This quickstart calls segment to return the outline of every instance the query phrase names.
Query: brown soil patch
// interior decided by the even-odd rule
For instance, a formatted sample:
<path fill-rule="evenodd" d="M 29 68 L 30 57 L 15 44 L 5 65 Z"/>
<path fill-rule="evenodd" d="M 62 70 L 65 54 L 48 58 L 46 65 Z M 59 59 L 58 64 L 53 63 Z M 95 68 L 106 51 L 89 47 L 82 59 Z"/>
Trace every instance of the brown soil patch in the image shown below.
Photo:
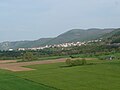
<path fill-rule="evenodd" d="M 18 61 L 14 60 L 0 60 L 0 64 L 3 63 L 14 63 Z"/>
<path fill-rule="evenodd" d="M 49 64 L 61 62 L 65 62 L 67 60 L 65 58 L 63 59 L 49 60 L 39 61 L 25 62 L 18 62 L 18 63 L 14 60 L 8 60 L 4 61 L 6 60 L 2 61 L 4 60 L 0 61 L 0 69 L 4 69 L 12 71 L 27 71 L 34 70 L 36 69 L 27 68 L 22 66 L 34 65 L 39 64 Z M 96 60 L 93 58 L 86 58 L 86 60 Z M 80 59 L 80 58 L 79 57 L 79 59 Z M 81 59 L 82 59 L 82 58 L 81 57 Z"/>
<path fill-rule="evenodd" d="M 14 63 L 7 63 L 11 61 L 7 61 L 6 62 L 5 61 L 3 62 L 2 60 L 0 64 L 0 69 L 6 69 L 6 70 L 10 70 L 10 71 L 30 71 L 30 70 L 35 70 L 30 68 L 26 68 L 22 66 L 28 66 L 28 65 L 36 65 L 36 64 L 51 64 L 51 63 L 57 63 L 57 62 L 65 62 L 66 59 L 46 60 L 45 61 L 19 62 L 19 63 L 15 63 L 15 60 Z M 11 62 L 12 62 L 12 61 Z"/>

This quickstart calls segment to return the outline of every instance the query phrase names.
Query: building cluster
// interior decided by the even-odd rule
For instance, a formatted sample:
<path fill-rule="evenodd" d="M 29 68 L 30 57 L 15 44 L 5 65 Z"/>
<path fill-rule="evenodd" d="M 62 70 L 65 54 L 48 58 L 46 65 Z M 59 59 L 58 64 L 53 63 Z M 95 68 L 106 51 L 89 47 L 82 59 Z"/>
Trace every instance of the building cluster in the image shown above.
<path fill-rule="evenodd" d="M 57 47 L 65 47 L 78 46 L 85 45 L 87 43 L 85 42 L 73 42 L 71 43 L 64 43 L 60 44 L 52 45 L 52 48 Z"/>
<path fill-rule="evenodd" d="M 36 50 L 34 51 L 38 50 L 41 50 L 47 48 L 58 48 L 56 47 L 61 48 L 59 47 L 64 48 L 75 46 L 79 46 L 86 45 L 89 43 L 102 41 L 100 40 L 90 40 L 92 41 L 82 42 L 77 42 L 65 43 L 59 44 L 49 45 L 37 47 L 31 48 L 20 48 L 16 49 L 19 51 L 32 50 Z M 9 51 L 12 51 L 14 49 L 9 49 Z"/>
<path fill-rule="evenodd" d="M 101 42 L 103 40 L 99 39 L 101 40 L 95 40 L 87 41 L 87 43 L 91 43 L 94 42 L 92 43 L 97 42 Z"/>
<path fill-rule="evenodd" d="M 18 51 L 33 50 L 41 50 L 47 48 L 58 48 L 56 47 L 61 48 L 59 47 L 64 48 L 74 46 L 78 46 L 85 45 L 87 43 L 85 42 L 75 42 L 77 43 L 73 42 L 71 43 L 65 43 L 59 44 L 49 45 L 37 47 L 31 48 L 18 48 Z"/>

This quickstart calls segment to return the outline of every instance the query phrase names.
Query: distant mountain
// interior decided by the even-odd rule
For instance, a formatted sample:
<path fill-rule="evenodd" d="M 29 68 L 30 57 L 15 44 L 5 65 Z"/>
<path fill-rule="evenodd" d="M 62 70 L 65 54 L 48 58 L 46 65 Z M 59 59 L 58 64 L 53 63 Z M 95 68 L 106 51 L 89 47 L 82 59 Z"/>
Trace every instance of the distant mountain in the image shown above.
<path fill-rule="evenodd" d="M 0 43 L 0 50 L 7 50 L 11 48 L 14 49 L 21 48 L 25 48 L 38 47 L 52 39 L 53 38 L 42 38 L 37 40 L 31 41 L 20 41 L 10 42 L 6 42 Z"/>
<path fill-rule="evenodd" d="M 22 41 L 10 42 L 6 42 L 0 43 L 0 50 L 7 50 L 11 48 L 15 49 L 20 48 L 26 48 L 37 47 L 47 45 L 59 44 L 69 42 L 85 41 L 91 40 L 99 38 L 104 35 L 113 31 L 115 29 L 102 29 L 92 28 L 90 29 L 85 29 L 87 30 L 83 29 L 73 29 L 58 36 L 54 38 L 42 38 L 38 40 L 30 41 Z"/>
<path fill-rule="evenodd" d="M 60 35 L 59 36 L 54 38 L 48 42 L 44 44 L 52 45 L 50 44 L 58 44 L 68 42 L 73 42 L 82 41 L 86 41 L 95 39 L 99 38 L 105 34 L 110 32 L 114 30 L 115 29 L 99 29 L 93 28 L 91 29 L 86 29 L 88 30 L 80 29 L 73 29 Z"/>

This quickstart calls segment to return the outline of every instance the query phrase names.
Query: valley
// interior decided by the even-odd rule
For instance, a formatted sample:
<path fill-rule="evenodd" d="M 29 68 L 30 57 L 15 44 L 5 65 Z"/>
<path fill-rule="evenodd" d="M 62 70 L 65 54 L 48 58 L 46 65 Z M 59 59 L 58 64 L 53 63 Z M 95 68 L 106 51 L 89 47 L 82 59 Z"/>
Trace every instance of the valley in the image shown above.
<path fill-rule="evenodd" d="M 102 36 L 96 39 L 85 41 L 84 40 L 85 44 L 78 43 L 79 41 L 76 42 L 76 44 L 71 42 L 64 44 L 56 45 L 56 46 L 53 44 L 54 47 L 45 48 L 36 50 L 35 49 L 13 50 L 8 50 L 0 51 L 0 90 L 22 90 L 20 89 L 29 90 L 91 90 L 89 89 L 96 90 L 119 90 L 120 78 L 119 80 L 120 74 L 120 44 L 119 46 L 120 40 L 120 29 L 116 29 L 108 33 L 103 34 Z"/>

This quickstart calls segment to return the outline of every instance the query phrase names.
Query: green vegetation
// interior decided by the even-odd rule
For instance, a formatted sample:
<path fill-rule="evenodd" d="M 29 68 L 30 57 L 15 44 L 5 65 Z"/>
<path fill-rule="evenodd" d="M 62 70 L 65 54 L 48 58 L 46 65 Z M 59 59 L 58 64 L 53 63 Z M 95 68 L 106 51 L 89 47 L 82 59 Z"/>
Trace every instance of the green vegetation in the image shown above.
<path fill-rule="evenodd" d="M 109 33 L 105 34 L 104 39 L 105 37 L 105 42 L 113 44 L 114 43 L 120 43 L 120 27 L 119 29 L 115 29 L 115 30 Z"/>
<path fill-rule="evenodd" d="M 9 51 L 0 51 L 0 59 L 3 60 L 11 60 L 18 59 L 22 56 L 22 52 L 14 51 L 13 52 Z"/>
<path fill-rule="evenodd" d="M 86 65 L 87 64 L 86 59 L 82 58 L 84 59 L 77 59 L 73 60 L 75 59 L 71 60 L 73 59 L 68 59 L 66 60 L 66 64 L 69 66 L 75 66 Z"/>
<path fill-rule="evenodd" d="M 120 48 L 118 47 L 103 45 L 97 44 L 93 44 L 95 45 L 90 45 L 78 47 L 72 47 L 66 48 L 63 50 L 60 48 L 54 48 L 46 49 L 38 51 L 28 51 L 27 52 L 31 52 L 33 55 L 35 59 L 32 60 L 46 60 L 53 59 L 66 58 L 70 58 L 68 57 L 75 58 L 81 58 L 79 57 L 84 58 L 90 57 L 95 58 L 93 57 L 98 58 L 101 56 L 106 55 L 110 55 L 118 53 L 120 53 Z M 23 59 L 23 56 L 26 52 L 26 51 L 11 51 L 13 52 L 7 51 L 0 51 L 0 59 L 3 60 L 5 59 L 6 60 Z"/>
<path fill-rule="evenodd" d="M 77 56 L 78 54 L 78 56 L 87 57 L 95 57 L 99 58 L 99 56 L 100 56 L 113 53 L 120 53 L 120 46 L 119 42 L 120 38 L 120 29 L 117 29 L 111 32 L 106 34 L 106 37 L 103 37 L 102 41 L 100 42 L 95 42 L 87 43 L 87 45 L 77 46 L 66 47 L 62 48 L 63 47 L 48 48 L 41 50 L 34 51 L 30 50 L 26 51 L 29 52 L 33 53 L 33 55 L 34 55 L 40 60 L 44 60 L 42 59 L 46 60 L 43 58 L 49 57 L 46 59 L 49 59 L 53 57 L 61 57 L 65 56 L 66 57 L 70 56 L 72 58 L 76 58 Z M 22 59 L 23 55 L 27 52 L 25 51 L 0 51 L 0 59 Z M 79 33 L 85 31 L 83 32 L 87 32 L 90 31 L 88 32 L 94 31 L 96 33 L 96 29 L 94 30 L 93 29 L 89 31 L 85 30 L 87 31 L 83 30 L 83 31 L 76 30 L 72 30 L 66 33 L 68 33 L 71 35 L 76 35 L 78 31 Z M 66 39 L 69 35 L 67 36 L 65 32 L 65 34 L 62 34 L 62 36 L 66 35 Z M 107 30 L 102 30 L 103 32 Z M 59 37 L 61 37 L 60 35 Z"/>
<path fill-rule="evenodd" d="M 23 57 L 23 61 L 30 61 L 37 60 L 37 57 L 35 55 L 34 56 L 32 52 L 28 52 L 24 53 Z"/>
<path fill-rule="evenodd" d="M 47 86 L 44 85 L 40 83 L 37 83 L 28 79 L 28 80 L 21 77 L 19 77 L 16 75 L 15 74 L 15 73 L 10 72 L 2 70 L 0 70 L 0 90 L 56 90 L 54 88 Z"/>
<path fill-rule="evenodd" d="M 45 57 L 40 57 L 39 60 L 54 60 L 62 58 L 69 58 L 69 56 L 47 56 Z"/>
<path fill-rule="evenodd" d="M 108 33 L 114 30 L 115 29 L 102 29 L 93 28 L 85 30 L 83 29 L 73 29 L 69 31 L 64 33 L 53 39 L 46 43 L 44 43 L 48 45 L 51 44 L 59 44 L 67 42 L 73 42 L 82 41 L 86 41 L 96 39 L 107 33 Z"/>
<path fill-rule="evenodd" d="M 50 64 L 46 65 L 38 65 L 30 66 L 28 67 L 33 68 L 37 70 L 26 72 L 20 72 L 16 73 L 16 75 L 25 79 L 27 79 L 37 83 L 41 83 L 45 85 L 51 86 L 59 89 L 68 90 L 120 90 L 120 86 L 119 88 L 120 82 L 120 61 L 114 60 L 116 61 L 111 61 L 95 60 L 91 60 L 93 61 L 88 61 L 89 65 L 82 66 L 70 67 L 64 67 L 67 65 L 63 63 Z M 93 64 L 90 64 L 91 63 Z"/>
<path fill-rule="evenodd" d="M 108 54 L 104 55 L 106 54 L 98 56 L 99 59 L 102 60 L 110 60 L 110 58 L 113 60 L 120 60 L 120 53 L 110 53 L 112 54 Z"/>
<path fill-rule="evenodd" d="M 68 67 L 69 63 L 68 61 L 66 66 L 66 63 L 47 64 L 43 65 L 38 65 L 28 66 L 26 67 L 37 69 L 32 71 L 16 72 L 12 72 L 1 70 L 0 71 L 0 90 L 22 90 L 20 89 L 27 90 L 53 90 L 57 89 L 68 90 L 106 90 L 119 90 L 120 88 L 119 86 L 120 82 L 120 61 L 118 60 L 88 60 L 86 65 L 86 60 L 84 59 L 79 59 L 73 58 L 75 59 L 74 63 L 72 62 L 75 66 L 76 67 Z M 115 56 L 119 56 L 119 54 L 115 54 Z M 70 60 L 70 64 L 71 64 L 71 58 Z M 69 62 L 69 59 L 68 60 Z"/>
<path fill-rule="evenodd" d="M 72 58 L 66 60 L 66 63 L 61 63 L 42 65 L 40 65 L 26 66 L 30 68 L 37 69 L 32 71 L 16 72 L 12 72 L 1 70 L 0 71 L 0 90 L 22 90 L 20 89 L 27 90 L 52 90 L 56 89 L 69 90 L 120 90 L 120 47 L 119 43 L 120 37 L 120 29 L 117 30 L 112 32 L 111 32 L 105 37 L 104 37 L 102 42 L 96 42 L 98 43 L 93 42 L 86 45 L 72 47 L 60 48 L 51 48 L 35 51 L 0 51 L 0 59 L 22 59 L 25 61 L 38 60 L 34 57 L 36 57 L 40 60 L 45 60 L 63 58 Z M 74 35 L 78 34 L 79 30 L 75 30 L 75 32 L 71 31 L 69 31 L 70 36 L 71 35 L 75 34 Z M 60 37 L 65 35 L 66 37 L 64 38 L 68 39 L 66 33 L 54 39 L 55 40 L 53 41 L 58 40 L 58 42 Z M 99 58 L 95 60 L 80 59 L 81 58 Z M 78 38 L 75 39 L 79 39 L 79 36 Z"/>

